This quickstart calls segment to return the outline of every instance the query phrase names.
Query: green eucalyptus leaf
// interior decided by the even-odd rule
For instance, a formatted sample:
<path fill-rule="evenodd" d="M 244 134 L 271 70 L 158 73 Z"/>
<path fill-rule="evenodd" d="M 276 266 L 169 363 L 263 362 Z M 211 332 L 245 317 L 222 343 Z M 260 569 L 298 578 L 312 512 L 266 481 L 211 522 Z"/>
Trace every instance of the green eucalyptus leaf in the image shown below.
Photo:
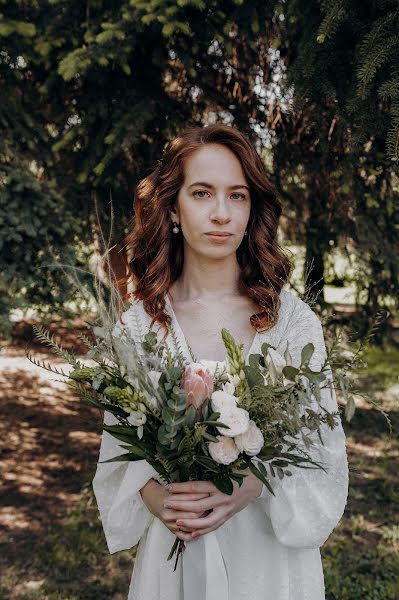
<path fill-rule="evenodd" d="M 283 367 L 282 372 L 284 376 L 285 377 L 289 380 L 292 381 L 296 381 L 297 376 L 300 370 L 292 366 L 287 365 Z"/>
<path fill-rule="evenodd" d="M 346 403 L 344 413 L 346 418 L 348 422 L 353 418 L 355 411 L 355 401 L 353 396 L 349 395 Z"/>
<path fill-rule="evenodd" d="M 302 349 L 301 354 L 301 365 L 307 365 L 309 362 L 314 352 L 315 348 L 312 342 L 307 343 Z"/>
<path fill-rule="evenodd" d="M 189 406 L 188 406 L 185 412 L 184 418 L 184 422 L 188 427 L 192 427 L 193 426 L 195 422 L 196 412 L 195 406 L 191 405 Z"/>

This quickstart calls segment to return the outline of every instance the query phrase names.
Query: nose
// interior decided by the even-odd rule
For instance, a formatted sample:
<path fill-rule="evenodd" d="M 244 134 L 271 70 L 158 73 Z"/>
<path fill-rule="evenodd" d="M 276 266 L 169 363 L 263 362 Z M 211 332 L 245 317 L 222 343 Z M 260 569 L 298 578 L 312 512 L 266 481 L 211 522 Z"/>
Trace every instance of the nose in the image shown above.
<path fill-rule="evenodd" d="M 229 222 L 231 218 L 229 205 L 225 198 L 222 194 L 221 196 L 216 197 L 215 203 L 213 206 L 211 213 L 211 217 L 210 217 L 212 221 L 216 221 L 221 223 L 225 223 Z"/>

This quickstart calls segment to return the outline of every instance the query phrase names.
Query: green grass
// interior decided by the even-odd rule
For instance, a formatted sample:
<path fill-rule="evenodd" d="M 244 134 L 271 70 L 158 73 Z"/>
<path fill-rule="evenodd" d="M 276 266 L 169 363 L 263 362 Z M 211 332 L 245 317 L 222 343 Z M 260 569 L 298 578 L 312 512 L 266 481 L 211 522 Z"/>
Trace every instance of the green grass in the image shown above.
<path fill-rule="evenodd" d="M 79 503 L 62 518 L 61 522 L 55 525 L 49 524 L 47 535 L 21 547 L 18 543 L 14 553 L 10 544 L 10 553 L 1 553 L 0 564 L 2 575 L 0 590 L 0 600 L 9 600 L 76 600 L 126 600 L 133 566 L 135 553 L 133 549 L 110 555 L 107 548 L 92 489 L 89 482 L 82 487 Z M 35 589 L 34 581 L 41 583 L 39 587 Z M 21 586 L 21 579 L 26 584 Z"/>
<path fill-rule="evenodd" d="M 369 347 L 361 357 L 367 364 L 367 368 L 357 371 L 364 390 L 367 391 L 372 391 L 384 389 L 394 385 L 399 385 L 399 347 L 391 346 L 386 346 L 385 348 L 375 347 Z"/>
<path fill-rule="evenodd" d="M 399 399 L 395 393 L 386 391 L 398 384 L 399 349 L 391 347 L 383 349 L 369 347 L 364 356 L 369 368 L 359 371 L 358 388 L 372 396 L 376 391 L 381 398 L 381 405 L 389 416 L 393 430 L 391 436 L 385 418 L 375 409 L 357 408 L 352 421 L 344 424 L 348 444 L 350 471 L 350 484 L 348 502 L 343 518 L 321 551 L 324 570 L 327 600 L 399 600 L 399 472 L 398 466 L 399 446 Z"/>

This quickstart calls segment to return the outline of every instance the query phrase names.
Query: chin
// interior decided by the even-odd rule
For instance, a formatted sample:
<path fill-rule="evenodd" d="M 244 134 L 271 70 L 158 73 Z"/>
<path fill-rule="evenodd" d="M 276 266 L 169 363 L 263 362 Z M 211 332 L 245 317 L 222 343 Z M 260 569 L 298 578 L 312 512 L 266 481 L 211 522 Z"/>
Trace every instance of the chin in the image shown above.
<path fill-rule="evenodd" d="M 231 255 L 235 255 L 236 251 L 235 249 L 229 248 L 221 248 L 215 247 L 217 248 L 207 249 L 206 250 L 199 253 L 202 255 L 211 258 L 223 258 L 227 257 Z"/>

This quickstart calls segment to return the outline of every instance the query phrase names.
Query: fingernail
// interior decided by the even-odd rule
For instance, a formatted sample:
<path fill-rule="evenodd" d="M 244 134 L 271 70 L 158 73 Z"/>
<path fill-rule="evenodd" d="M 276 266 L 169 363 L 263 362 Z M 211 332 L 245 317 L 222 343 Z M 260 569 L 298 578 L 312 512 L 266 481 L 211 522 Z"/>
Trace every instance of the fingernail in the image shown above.
<path fill-rule="evenodd" d="M 171 484 L 168 484 L 164 486 L 164 489 L 168 491 L 170 491 L 172 488 Z"/>
<path fill-rule="evenodd" d="M 164 507 L 169 508 L 171 507 L 171 503 L 167 501 L 165 502 L 164 503 Z"/>

